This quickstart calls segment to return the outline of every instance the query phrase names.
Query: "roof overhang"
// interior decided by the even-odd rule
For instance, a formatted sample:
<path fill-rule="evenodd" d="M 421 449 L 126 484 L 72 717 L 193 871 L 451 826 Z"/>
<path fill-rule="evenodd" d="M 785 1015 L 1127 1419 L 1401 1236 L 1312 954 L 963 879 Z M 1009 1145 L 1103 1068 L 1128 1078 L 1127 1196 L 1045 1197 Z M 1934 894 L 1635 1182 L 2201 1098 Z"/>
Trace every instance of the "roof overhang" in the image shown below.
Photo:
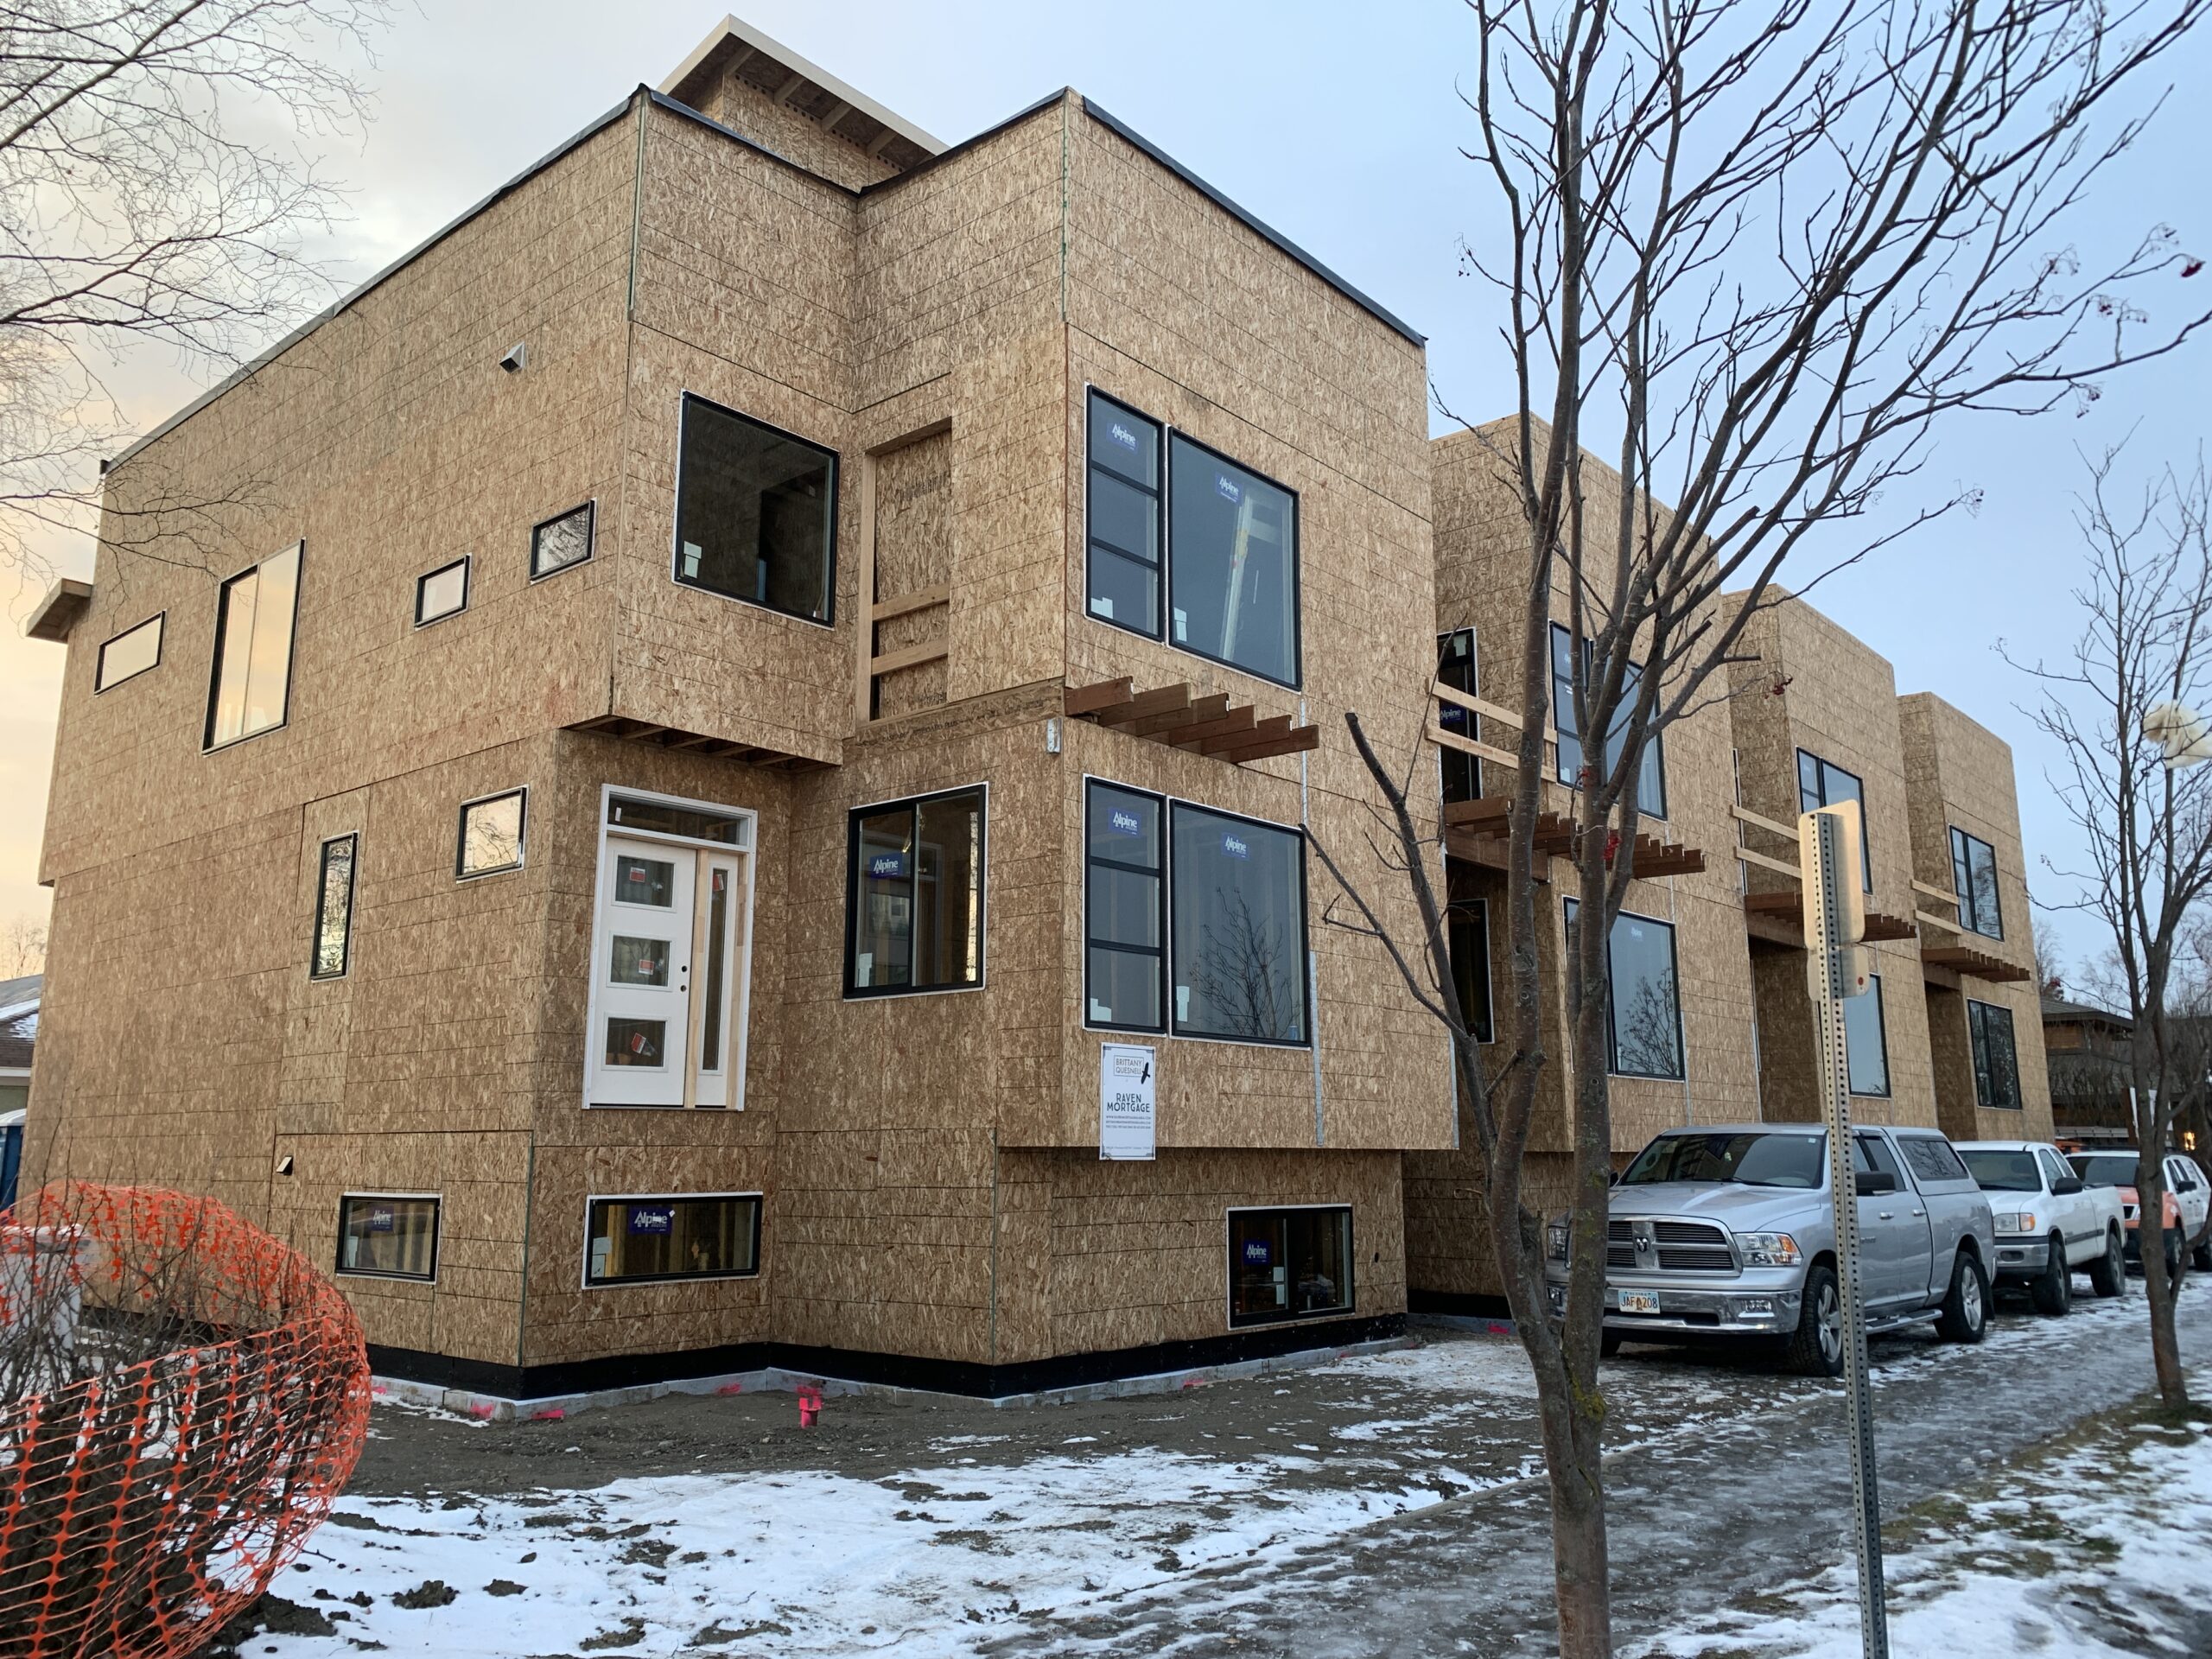
<path fill-rule="evenodd" d="M 725 75 L 735 73 L 751 86 L 900 172 L 944 152 L 945 143 L 900 117 L 753 26 L 731 15 L 725 17 L 659 86 L 660 92 L 696 109 L 706 91 Z"/>
<path fill-rule="evenodd" d="M 74 626 L 88 609 L 93 592 L 92 584 L 65 577 L 56 582 L 48 591 L 25 625 L 24 633 L 31 639 L 65 644 Z"/>

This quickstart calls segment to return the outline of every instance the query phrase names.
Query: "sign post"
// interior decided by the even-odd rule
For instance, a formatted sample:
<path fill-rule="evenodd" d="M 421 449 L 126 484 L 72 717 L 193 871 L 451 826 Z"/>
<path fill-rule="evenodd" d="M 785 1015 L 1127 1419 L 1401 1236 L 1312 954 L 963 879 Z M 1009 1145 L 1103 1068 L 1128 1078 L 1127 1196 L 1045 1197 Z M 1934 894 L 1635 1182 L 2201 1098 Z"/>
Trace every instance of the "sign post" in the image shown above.
<path fill-rule="evenodd" d="M 1101 1055 L 1100 1156 L 1104 1160 L 1148 1160 L 1155 1158 L 1156 1051 L 1147 1045 L 1103 1044 Z"/>
<path fill-rule="evenodd" d="M 1816 1020 L 1818 1081 L 1827 1138 L 1848 1408 L 1863 1649 L 1866 1659 L 1889 1659 L 1878 1496 L 1860 1268 L 1856 1179 L 1853 1166 L 1843 1002 L 1869 989 L 1870 963 L 1866 950 L 1860 804 L 1848 801 L 1802 814 L 1798 821 L 1808 989 Z"/>

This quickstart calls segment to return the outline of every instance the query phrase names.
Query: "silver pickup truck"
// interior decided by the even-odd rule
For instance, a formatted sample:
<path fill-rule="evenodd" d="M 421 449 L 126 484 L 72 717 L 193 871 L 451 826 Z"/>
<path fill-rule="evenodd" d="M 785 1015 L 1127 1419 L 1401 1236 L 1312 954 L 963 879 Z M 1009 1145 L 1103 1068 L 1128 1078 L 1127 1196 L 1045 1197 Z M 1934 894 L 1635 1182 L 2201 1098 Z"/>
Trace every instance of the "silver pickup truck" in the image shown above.
<path fill-rule="evenodd" d="M 1603 1347 L 1609 1355 L 1624 1340 L 1682 1342 L 1766 1338 L 1796 1370 L 1834 1376 L 1843 1366 L 1842 1326 L 1825 1131 L 1815 1127 L 1754 1123 L 1669 1131 L 1655 1139 L 1618 1179 L 1611 1198 Z M 1943 1136 L 1931 1129 L 1861 1128 L 1853 1132 L 1862 1287 L 1870 1332 L 1932 1319 L 1945 1338 L 1976 1344 L 1986 1332 L 1995 1242 L 1991 1204 Z M 1558 1219 L 1548 1232 L 1548 1274 L 1554 1310 L 1565 1307 L 1568 1228 Z"/>

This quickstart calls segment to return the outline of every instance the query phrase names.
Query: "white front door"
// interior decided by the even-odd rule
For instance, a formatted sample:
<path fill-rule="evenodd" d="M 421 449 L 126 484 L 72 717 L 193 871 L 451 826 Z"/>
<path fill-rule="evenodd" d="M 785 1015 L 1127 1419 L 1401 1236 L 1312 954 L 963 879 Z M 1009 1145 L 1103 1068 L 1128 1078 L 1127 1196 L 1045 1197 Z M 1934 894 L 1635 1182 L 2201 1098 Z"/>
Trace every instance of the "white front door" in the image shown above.
<path fill-rule="evenodd" d="M 690 848 L 609 835 L 603 846 L 594 946 L 597 1028 L 588 1038 L 589 1100 L 594 1105 L 683 1106 L 689 1077 L 696 853 Z"/>

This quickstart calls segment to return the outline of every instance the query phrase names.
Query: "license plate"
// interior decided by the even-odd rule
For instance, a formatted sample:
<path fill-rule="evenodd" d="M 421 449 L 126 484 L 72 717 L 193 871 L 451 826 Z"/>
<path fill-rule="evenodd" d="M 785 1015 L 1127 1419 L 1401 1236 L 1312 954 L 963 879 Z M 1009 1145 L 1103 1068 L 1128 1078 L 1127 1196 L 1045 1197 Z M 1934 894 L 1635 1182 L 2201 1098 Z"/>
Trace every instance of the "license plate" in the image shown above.
<path fill-rule="evenodd" d="M 1622 1313 L 1649 1314 L 1658 1313 L 1661 1310 L 1659 1297 L 1655 1294 L 1628 1291 L 1618 1292 L 1618 1308 Z"/>

